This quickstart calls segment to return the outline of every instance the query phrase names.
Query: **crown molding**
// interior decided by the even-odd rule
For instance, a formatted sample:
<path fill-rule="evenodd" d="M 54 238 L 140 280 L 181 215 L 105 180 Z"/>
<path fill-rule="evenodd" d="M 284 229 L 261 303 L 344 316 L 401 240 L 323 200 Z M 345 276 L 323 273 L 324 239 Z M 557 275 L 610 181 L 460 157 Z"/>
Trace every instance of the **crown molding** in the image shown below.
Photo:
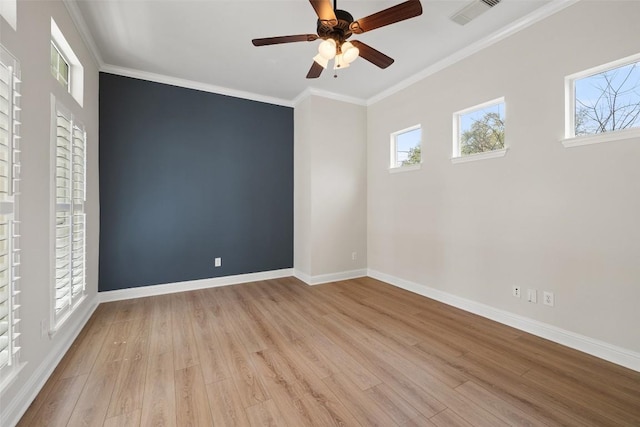
<path fill-rule="evenodd" d="M 290 100 L 262 95 L 254 93 L 213 85 L 196 81 L 164 75 L 123 67 L 106 64 L 101 67 L 100 71 L 108 73 L 150 81 L 207 92 L 261 102 L 289 107 L 295 106 Z"/>
<path fill-rule="evenodd" d="M 367 104 L 366 100 L 332 92 L 309 87 L 300 93 L 292 102 L 293 106 L 296 106 L 307 98 L 311 96 L 316 96 L 334 100 L 342 102 L 349 103 L 361 106 L 366 106 Z"/>
<path fill-rule="evenodd" d="M 99 69 L 104 66 L 104 62 L 90 31 L 77 5 L 77 1 L 67 0 L 62 0 L 71 18 L 85 45 L 90 52 L 95 62 Z"/>
<path fill-rule="evenodd" d="M 524 17 L 510 24 L 482 39 L 460 50 L 436 63 L 381 92 L 367 100 L 366 105 L 370 106 L 448 67 L 528 27 L 576 3 L 581 0 L 551 0 L 548 4 L 536 10 Z"/>

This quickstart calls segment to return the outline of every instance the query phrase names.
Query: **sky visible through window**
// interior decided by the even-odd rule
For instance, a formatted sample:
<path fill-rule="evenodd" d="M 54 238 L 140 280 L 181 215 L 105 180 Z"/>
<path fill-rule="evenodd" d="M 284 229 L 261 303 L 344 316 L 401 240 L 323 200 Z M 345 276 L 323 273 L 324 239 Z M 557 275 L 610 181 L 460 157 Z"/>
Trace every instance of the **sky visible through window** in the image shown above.
<path fill-rule="evenodd" d="M 465 114 L 460 114 L 460 134 L 461 134 L 469 130 L 474 123 L 483 119 L 487 113 L 497 113 L 504 120 L 504 103 L 501 103 L 482 108 Z"/>
<path fill-rule="evenodd" d="M 575 131 L 576 135 L 583 135 L 594 134 L 636 127 L 640 127 L 640 62 L 636 62 L 590 76 L 575 80 Z"/>
<path fill-rule="evenodd" d="M 418 128 L 396 135 L 396 147 L 397 155 L 396 159 L 398 165 L 401 165 L 403 161 L 407 160 L 411 148 L 419 147 L 421 139 L 421 128 Z"/>

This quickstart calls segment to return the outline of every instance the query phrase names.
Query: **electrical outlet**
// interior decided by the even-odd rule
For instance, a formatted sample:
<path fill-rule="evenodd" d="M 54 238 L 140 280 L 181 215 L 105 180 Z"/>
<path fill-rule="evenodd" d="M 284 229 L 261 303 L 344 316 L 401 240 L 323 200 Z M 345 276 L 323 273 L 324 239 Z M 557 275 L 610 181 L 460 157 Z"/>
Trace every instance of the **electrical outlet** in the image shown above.
<path fill-rule="evenodd" d="M 537 303 L 537 291 L 534 289 L 528 289 L 527 292 L 527 301 L 531 303 Z"/>
<path fill-rule="evenodd" d="M 214 263 L 215 267 L 221 267 L 221 259 L 220 257 L 216 257 Z"/>
<path fill-rule="evenodd" d="M 517 298 L 520 298 L 521 296 L 521 288 L 518 286 L 513 286 L 512 291 L 512 295 Z"/>
<path fill-rule="evenodd" d="M 352 252 L 352 259 L 354 262 L 357 258 L 357 252 Z"/>
<path fill-rule="evenodd" d="M 543 296 L 543 303 L 546 305 L 553 307 L 554 305 L 554 293 L 549 291 L 544 291 Z"/>

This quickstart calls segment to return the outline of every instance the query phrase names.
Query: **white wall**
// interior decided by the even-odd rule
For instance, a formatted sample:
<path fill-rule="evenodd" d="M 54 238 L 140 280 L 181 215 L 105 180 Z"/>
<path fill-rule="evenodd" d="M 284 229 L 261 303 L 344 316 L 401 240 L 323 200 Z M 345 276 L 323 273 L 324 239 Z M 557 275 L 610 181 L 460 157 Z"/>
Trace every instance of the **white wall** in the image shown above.
<path fill-rule="evenodd" d="M 566 149 L 560 142 L 564 129 L 564 76 L 640 52 L 639 2 L 580 2 L 369 107 L 368 112 L 368 267 L 372 270 L 554 326 L 636 352 L 640 351 L 638 302 L 640 298 L 640 167 L 640 139 L 635 139 Z M 452 112 L 503 96 L 506 100 L 506 144 L 511 148 L 504 158 L 451 165 Z M 423 164 L 420 171 L 389 174 L 389 133 L 419 123 L 424 127 Z M 516 284 L 540 292 L 547 290 L 555 292 L 555 308 L 511 297 L 511 287 Z"/>
<path fill-rule="evenodd" d="M 21 101 L 22 173 L 20 204 L 22 263 L 21 267 L 20 324 L 20 361 L 24 366 L 11 385 L 0 392 L 0 425 L 10 425 L 31 400 L 79 329 L 83 325 L 88 314 L 95 305 L 97 290 L 99 213 L 98 196 L 98 70 L 89 52 L 85 47 L 72 22 L 64 5 L 59 1 L 17 1 L 17 32 L 0 18 L 0 42 L 19 60 L 22 71 Z M 88 139 L 87 156 L 87 297 L 83 304 L 52 338 L 40 336 L 40 323 L 44 318 L 48 322 L 50 311 L 50 252 L 52 245 L 50 238 L 50 198 L 51 166 L 50 148 L 51 104 L 50 97 L 52 93 L 85 125 Z M 80 106 L 50 74 L 51 17 L 53 17 L 84 67 L 84 108 Z"/>
<path fill-rule="evenodd" d="M 295 109 L 294 165 L 294 268 L 308 281 L 321 276 L 327 277 L 366 268 L 366 107 L 312 95 L 299 102 Z M 356 260 L 352 259 L 352 253 L 356 252 Z"/>

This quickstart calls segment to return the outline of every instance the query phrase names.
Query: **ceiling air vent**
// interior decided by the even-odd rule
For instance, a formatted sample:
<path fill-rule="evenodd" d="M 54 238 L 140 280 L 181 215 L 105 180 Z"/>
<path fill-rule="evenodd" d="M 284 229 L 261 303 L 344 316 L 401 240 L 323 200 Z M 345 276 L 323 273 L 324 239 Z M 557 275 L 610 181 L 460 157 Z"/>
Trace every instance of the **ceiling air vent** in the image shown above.
<path fill-rule="evenodd" d="M 466 24 L 491 8 L 497 5 L 501 0 L 476 0 L 464 7 L 452 16 L 451 15 L 451 20 L 461 25 L 465 25 Z"/>

